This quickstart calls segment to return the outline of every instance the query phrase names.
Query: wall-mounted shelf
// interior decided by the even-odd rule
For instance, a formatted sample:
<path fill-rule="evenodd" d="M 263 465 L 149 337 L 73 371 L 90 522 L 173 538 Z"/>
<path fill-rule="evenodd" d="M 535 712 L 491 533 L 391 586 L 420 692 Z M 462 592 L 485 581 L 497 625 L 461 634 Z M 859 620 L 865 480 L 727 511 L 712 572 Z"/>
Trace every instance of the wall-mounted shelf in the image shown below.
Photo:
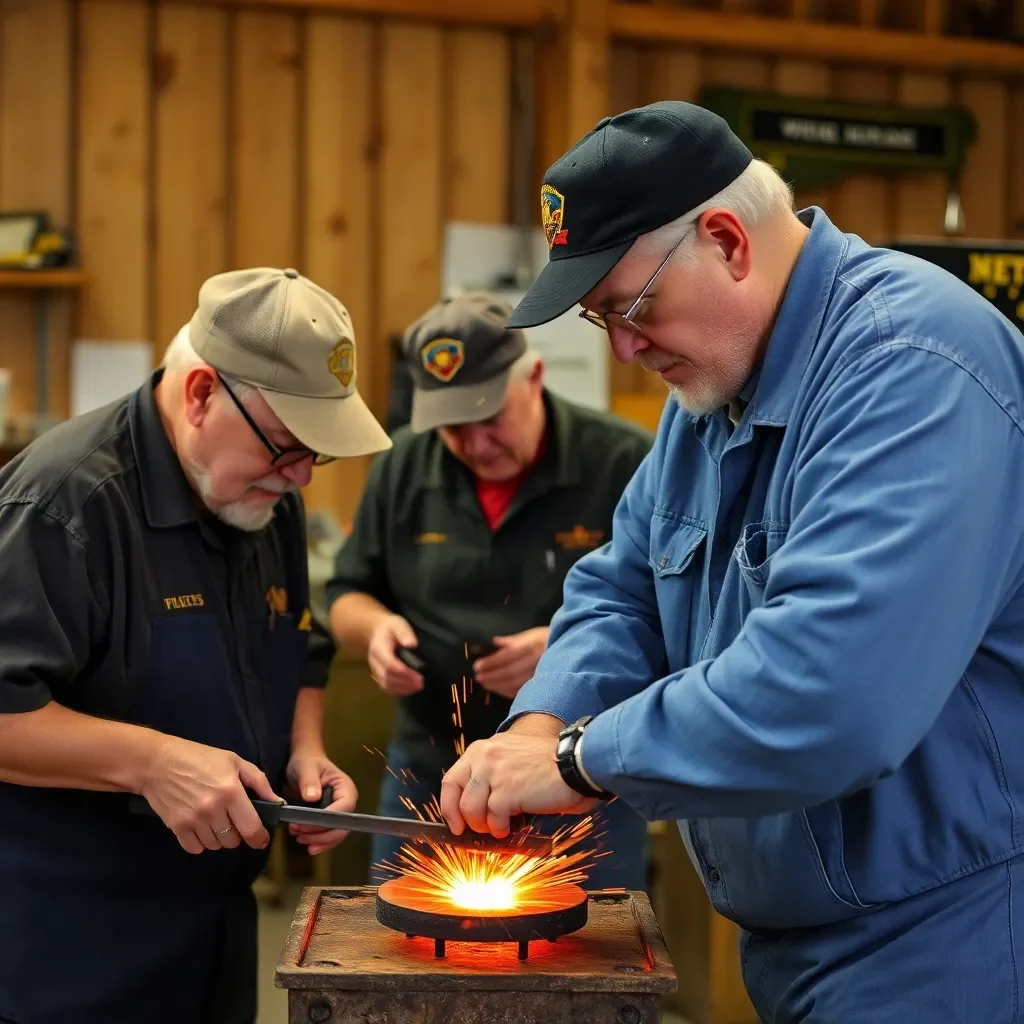
<path fill-rule="evenodd" d="M 0 270 L 0 290 L 29 290 L 35 293 L 35 351 L 36 373 L 36 414 L 41 425 L 49 422 L 49 407 L 48 386 L 49 364 L 48 360 L 49 344 L 50 304 L 53 292 L 81 289 L 87 282 L 87 275 L 81 268 L 66 267 L 38 270 Z"/>

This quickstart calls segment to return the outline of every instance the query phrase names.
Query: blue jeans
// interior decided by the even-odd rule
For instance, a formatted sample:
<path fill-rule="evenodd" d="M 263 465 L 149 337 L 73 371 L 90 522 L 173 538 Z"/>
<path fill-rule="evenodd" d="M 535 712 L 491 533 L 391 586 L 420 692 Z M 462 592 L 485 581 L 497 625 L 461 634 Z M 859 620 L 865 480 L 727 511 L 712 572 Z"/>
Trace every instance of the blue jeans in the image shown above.
<path fill-rule="evenodd" d="M 649 845 L 646 822 L 620 799 L 594 810 L 594 834 L 573 849 L 578 850 L 596 847 L 613 852 L 600 857 L 589 872 L 585 888 L 593 890 L 607 888 L 648 889 Z M 402 795 L 419 807 L 440 796 L 441 775 L 408 758 L 402 751 L 393 746 L 388 749 L 387 760 L 392 772 L 385 771 L 378 808 L 378 814 L 391 817 L 415 817 L 400 801 Z M 371 842 L 370 882 L 376 884 L 392 876 L 376 867 L 383 859 L 392 863 L 404 840 L 397 837 L 374 835 Z M 579 819 L 571 815 L 536 815 L 531 822 L 534 828 L 547 834 Z"/>

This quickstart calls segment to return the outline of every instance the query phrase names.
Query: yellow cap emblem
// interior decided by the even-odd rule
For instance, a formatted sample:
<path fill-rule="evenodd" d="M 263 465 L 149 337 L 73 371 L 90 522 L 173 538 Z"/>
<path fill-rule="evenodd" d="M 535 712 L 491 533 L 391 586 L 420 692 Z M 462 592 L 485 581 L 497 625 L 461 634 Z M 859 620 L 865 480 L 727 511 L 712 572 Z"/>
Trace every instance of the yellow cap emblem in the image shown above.
<path fill-rule="evenodd" d="M 347 339 L 343 339 L 336 344 L 328 358 L 328 368 L 344 388 L 348 388 L 354 379 L 355 373 L 355 348 L 353 342 Z"/>

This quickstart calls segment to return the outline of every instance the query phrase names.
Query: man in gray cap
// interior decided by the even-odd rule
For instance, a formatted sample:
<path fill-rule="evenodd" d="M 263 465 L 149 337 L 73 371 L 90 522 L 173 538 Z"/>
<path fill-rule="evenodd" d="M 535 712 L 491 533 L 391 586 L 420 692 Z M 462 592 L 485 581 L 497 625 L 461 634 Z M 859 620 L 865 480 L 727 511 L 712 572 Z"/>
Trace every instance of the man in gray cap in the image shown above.
<path fill-rule="evenodd" d="M 220 274 L 201 286 L 196 314 L 172 341 L 162 367 L 136 392 L 47 432 L 0 472 L 0 927 L 0 1019 L 21 1024 L 250 1023 L 255 1019 L 256 915 L 251 884 L 264 867 L 269 837 L 246 793 L 276 801 L 288 785 L 295 799 L 315 802 L 332 786 L 335 809 L 352 809 L 357 795 L 350 779 L 326 758 L 321 738 L 322 692 L 332 645 L 310 616 L 302 496 L 315 463 L 384 450 L 390 443 L 356 392 L 356 353 L 351 321 L 341 302 L 292 270 L 260 268 Z M 298 831 L 313 854 L 340 842 L 342 833 Z M 128 793 L 144 796 L 154 815 L 130 814 Z"/>
<path fill-rule="evenodd" d="M 543 388 L 543 365 L 521 331 L 506 329 L 511 307 L 490 294 L 474 292 L 440 302 L 406 331 L 403 353 L 414 384 L 410 426 L 396 433 L 394 447 L 375 461 L 350 536 L 338 556 L 335 575 L 326 585 L 333 633 L 343 646 L 366 657 L 377 685 L 400 700 L 379 812 L 408 817 L 403 798 L 421 806 L 439 795 L 441 777 L 467 743 L 491 735 L 505 717 L 517 692 L 531 677 L 546 643 L 550 620 L 560 604 L 565 574 L 582 555 L 607 543 L 618 498 L 650 447 L 650 435 L 623 420 L 576 406 Z M 646 825 L 634 812 L 613 803 L 602 819 L 602 846 L 611 853 L 598 861 L 590 885 L 643 888 L 646 882 Z M 381 836 L 373 845 L 374 863 L 393 858 L 401 843 Z"/>

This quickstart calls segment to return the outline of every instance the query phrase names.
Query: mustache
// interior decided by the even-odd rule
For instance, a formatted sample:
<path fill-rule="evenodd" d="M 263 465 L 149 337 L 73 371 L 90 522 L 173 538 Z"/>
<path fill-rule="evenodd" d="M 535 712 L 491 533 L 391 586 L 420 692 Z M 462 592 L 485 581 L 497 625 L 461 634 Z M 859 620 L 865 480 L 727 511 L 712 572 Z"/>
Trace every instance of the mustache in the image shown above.
<path fill-rule="evenodd" d="M 668 353 L 659 351 L 645 350 L 637 354 L 636 360 L 643 370 L 650 372 L 660 372 L 681 363 L 681 359 Z"/>
<path fill-rule="evenodd" d="M 246 485 L 248 491 L 257 488 L 283 495 L 296 492 L 300 489 L 296 484 L 283 480 L 272 477 L 266 477 Z"/>

